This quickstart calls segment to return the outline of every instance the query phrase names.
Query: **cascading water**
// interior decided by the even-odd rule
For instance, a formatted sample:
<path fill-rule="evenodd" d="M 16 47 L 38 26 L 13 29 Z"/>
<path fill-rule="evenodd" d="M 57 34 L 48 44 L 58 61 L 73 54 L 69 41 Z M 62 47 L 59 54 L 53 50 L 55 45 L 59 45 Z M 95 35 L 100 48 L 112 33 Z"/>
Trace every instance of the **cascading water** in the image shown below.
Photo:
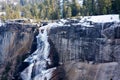
<path fill-rule="evenodd" d="M 26 68 L 21 74 L 21 78 L 24 80 L 49 80 L 51 78 L 53 70 L 57 68 L 45 69 L 47 68 L 47 64 L 51 64 L 51 61 L 49 57 L 48 59 L 50 47 L 48 40 L 47 31 L 48 27 L 47 26 L 43 26 L 45 27 L 41 27 L 39 30 L 39 33 L 37 37 L 37 45 L 38 43 L 37 50 L 35 52 L 26 59 L 25 58 L 25 62 L 29 62 L 30 63 L 29 67 Z"/>

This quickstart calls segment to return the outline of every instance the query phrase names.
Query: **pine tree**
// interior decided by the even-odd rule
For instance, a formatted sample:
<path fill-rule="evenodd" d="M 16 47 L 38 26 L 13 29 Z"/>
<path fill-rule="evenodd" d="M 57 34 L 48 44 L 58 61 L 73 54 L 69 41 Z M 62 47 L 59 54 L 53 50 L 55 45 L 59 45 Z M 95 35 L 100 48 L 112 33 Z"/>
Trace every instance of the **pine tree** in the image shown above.
<path fill-rule="evenodd" d="M 40 3 L 38 6 L 39 12 L 38 14 L 39 18 L 44 19 L 45 17 L 45 8 L 44 4 Z"/>
<path fill-rule="evenodd" d="M 32 16 L 30 11 L 31 7 L 31 5 L 25 5 L 27 6 L 23 6 L 21 12 L 22 10 L 22 17 L 29 18 L 33 18 L 33 16 Z"/>
<path fill-rule="evenodd" d="M 71 8 L 72 10 L 72 16 L 77 16 L 79 14 L 80 10 L 80 4 L 76 1 L 78 0 L 72 0 Z"/>
<path fill-rule="evenodd" d="M 44 8 L 41 12 L 41 13 L 40 17 L 41 15 L 41 19 L 45 19 L 45 10 Z"/>
<path fill-rule="evenodd" d="M 120 0 L 112 0 L 112 13 L 119 14 L 120 14 Z"/>
<path fill-rule="evenodd" d="M 105 2 L 105 7 L 107 11 L 107 14 L 110 14 L 111 12 L 112 5 L 112 1 L 110 0 L 104 0 Z"/>
<path fill-rule="evenodd" d="M 37 5 L 33 5 L 30 10 L 31 14 L 33 17 L 33 18 L 38 19 L 38 10 Z"/>
<path fill-rule="evenodd" d="M 88 7 L 87 6 L 91 4 L 88 4 L 87 0 L 83 0 L 82 13 L 83 16 L 85 16 L 89 14 Z"/>
<path fill-rule="evenodd" d="M 67 10 L 66 14 L 67 12 L 66 17 L 69 18 L 72 16 L 72 11 L 70 6 L 69 8 L 68 6 Z"/>
<path fill-rule="evenodd" d="M 64 1 L 63 8 L 63 18 L 66 18 L 66 16 L 67 12 L 66 14 L 67 10 L 66 8 L 67 6 L 65 2 Z"/>
<path fill-rule="evenodd" d="M 111 9 L 111 0 L 97 0 L 98 8 L 98 14 L 106 14 L 110 13 Z"/>
<path fill-rule="evenodd" d="M 83 7 L 84 15 L 94 15 L 95 13 L 95 1 L 93 0 L 83 0 Z"/>

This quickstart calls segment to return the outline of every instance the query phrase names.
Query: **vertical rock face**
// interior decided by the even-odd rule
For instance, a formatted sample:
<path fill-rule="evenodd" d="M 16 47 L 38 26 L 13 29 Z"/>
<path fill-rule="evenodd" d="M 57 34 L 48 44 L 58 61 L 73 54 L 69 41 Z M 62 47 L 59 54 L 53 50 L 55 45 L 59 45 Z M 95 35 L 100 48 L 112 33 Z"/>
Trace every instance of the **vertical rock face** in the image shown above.
<path fill-rule="evenodd" d="M 69 60 L 85 61 L 85 60 L 88 61 L 102 62 L 103 60 L 103 62 L 112 61 L 111 56 L 109 56 L 110 54 L 109 50 L 110 48 L 110 44 L 108 42 L 112 39 L 107 40 L 109 39 L 106 37 L 104 36 L 108 36 L 109 38 L 110 33 L 115 33 L 113 32 L 109 32 L 108 35 L 103 33 L 105 29 L 106 31 L 111 25 L 115 25 L 111 23 L 102 24 L 98 23 L 100 24 L 95 24 L 91 27 L 81 26 L 83 25 L 77 25 L 65 26 L 52 28 L 49 33 L 49 37 L 54 44 L 57 49 L 58 52 L 62 54 L 59 54 L 60 58 L 61 63 L 62 62 L 71 61 Z M 108 48 L 106 52 L 105 52 L 104 48 Z M 114 37 L 114 35 L 110 35 L 112 36 Z M 106 55 L 105 57 L 103 56 Z"/>
<path fill-rule="evenodd" d="M 119 26 L 120 27 L 119 23 L 114 23 L 110 22 L 112 23 L 95 23 L 90 26 L 85 26 L 78 24 L 72 24 L 64 26 L 65 25 L 60 26 L 60 25 L 49 24 L 46 26 L 41 27 L 39 30 L 39 35 L 37 36 L 37 40 L 38 46 L 36 51 L 26 59 L 25 58 L 25 62 L 29 62 L 30 64 L 21 74 L 22 79 L 25 80 L 32 80 L 30 79 L 37 80 L 119 80 L 119 73 L 120 75 L 119 68 L 119 61 L 120 63 L 119 56 L 119 48 L 120 50 L 119 43 L 119 37 L 120 39 L 119 30 Z"/>
<path fill-rule="evenodd" d="M 18 69 L 22 63 L 23 60 L 27 57 L 28 53 L 32 52 L 35 50 L 30 48 L 35 48 L 35 44 L 36 45 L 34 37 L 37 33 L 35 32 L 36 28 L 37 27 L 33 25 L 29 25 L 14 23 L 6 23 L 6 24 L 0 27 L 0 80 L 15 80 L 13 79 L 18 80 L 14 77 L 19 75 L 19 72 L 16 71 L 20 71 Z M 24 64 L 23 65 L 24 67 Z"/>
<path fill-rule="evenodd" d="M 49 38 L 53 43 L 59 55 L 60 63 L 64 64 L 63 66 L 66 72 L 66 78 L 65 80 L 105 80 L 118 80 L 120 79 L 119 75 L 120 75 L 119 67 L 120 57 L 119 52 L 120 54 L 120 45 L 119 41 L 120 37 L 120 27 L 119 23 L 114 23 L 110 22 L 112 23 L 96 23 L 91 26 L 75 25 L 73 24 L 69 26 L 54 27 L 50 29 L 49 34 Z M 75 74 L 74 75 L 74 76 L 71 75 Z"/>
<path fill-rule="evenodd" d="M 35 80 L 119 80 L 120 78 L 120 53 L 120 24 L 111 22 L 112 23 L 96 23 L 92 24 L 89 26 L 79 24 L 75 24 L 63 25 L 62 26 L 57 24 L 50 26 L 51 24 L 40 28 L 39 30 L 39 34 L 37 35 L 38 34 L 34 31 L 36 30 L 36 26 L 30 25 L 11 23 L 5 24 L 4 26 L 0 27 L 0 59 L 0 79 L 3 80 L 22 80 Z M 36 34 L 37 36 L 37 43 L 36 40 Z M 21 75 L 21 79 L 20 77 L 19 75 Z"/>

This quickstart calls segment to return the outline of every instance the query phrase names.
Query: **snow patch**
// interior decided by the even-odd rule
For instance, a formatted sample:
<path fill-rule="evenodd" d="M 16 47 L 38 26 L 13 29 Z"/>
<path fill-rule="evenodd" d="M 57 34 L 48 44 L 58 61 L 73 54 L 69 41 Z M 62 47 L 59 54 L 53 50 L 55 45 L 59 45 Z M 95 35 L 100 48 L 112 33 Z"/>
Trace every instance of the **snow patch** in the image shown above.
<path fill-rule="evenodd" d="M 120 22 L 119 15 L 114 14 L 112 15 L 106 15 L 92 16 L 86 16 L 81 19 L 80 22 L 84 22 L 89 21 L 96 23 L 101 23 L 114 22 Z"/>

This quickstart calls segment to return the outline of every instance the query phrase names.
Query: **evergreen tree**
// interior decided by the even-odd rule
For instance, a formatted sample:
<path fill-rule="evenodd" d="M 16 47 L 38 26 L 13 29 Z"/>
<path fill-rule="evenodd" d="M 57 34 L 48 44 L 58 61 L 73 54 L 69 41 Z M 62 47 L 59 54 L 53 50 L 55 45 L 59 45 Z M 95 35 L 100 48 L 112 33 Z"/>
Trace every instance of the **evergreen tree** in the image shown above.
<path fill-rule="evenodd" d="M 98 15 L 107 14 L 111 13 L 111 5 L 112 7 L 111 2 L 112 4 L 111 0 L 83 0 L 83 3 L 82 12 L 83 10 L 82 14 L 87 15 Z"/>
<path fill-rule="evenodd" d="M 68 6 L 67 10 L 66 14 L 67 12 L 66 17 L 69 18 L 72 16 L 72 11 L 70 6 L 69 8 Z"/>
<path fill-rule="evenodd" d="M 38 6 L 39 11 L 38 16 L 39 18 L 44 19 L 44 18 L 45 14 L 44 16 L 45 10 L 44 4 L 40 3 Z"/>
<path fill-rule="evenodd" d="M 103 0 L 105 1 L 105 5 L 107 12 L 107 14 L 110 14 L 111 13 L 112 5 L 112 1 L 110 0 Z"/>
<path fill-rule="evenodd" d="M 31 14 L 33 17 L 33 18 L 38 19 L 38 10 L 37 5 L 33 5 L 30 10 Z"/>
<path fill-rule="evenodd" d="M 112 11 L 111 12 L 116 14 L 120 14 L 120 0 L 112 0 Z"/>
<path fill-rule="evenodd" d="M 64 1 L 63 8 L 63 18 L 67 18 L 66 17 L 67 12 L 66 14 L 67 11 L 67 6 L 65 2 Z"/>
<path fill-rule="evenodd" d="M 82 8 L 81 12 L 82 10 L 81 14 L 84 16 L 88 15 L 87 2 L 87 0 L 83 0 L 83 4 Z"/>
<path fill-rule="evenodd" d="M 80 4 L 76 1 L 78 0 L 72 0 L 71 8 L 72 10 L 72 16 L 77 16 L 79 14 L 80 10 Z"/>
<path fill-rule="evenodd" d="M 60 4 L 60 0 L 43 0 L 39 3 L 37 3 L 38 1 L 33 0 L 33 4 L 25 4 L 28 2 L 25 0 L 20 0 L 20 4 L 23 6 L 17 5 L 18 6 L 10 5 L 11 4 L 7 5 L 4 2 L 3 6 L 4 5 L 2 9 L 3 12 L 5 10 L 7 12 L 6 17 L 8 19 L 20 18 L 20 12 L 24 13 L 23 14 L 22 18 L 23 17 L 29 18 L 42 19 L 51 19 L 49 20 L 59 19 L 60 17 L 60 13 L 61 9 Z M 119 6 L 120 0 L 83 0 L 83 5 L 81 6 L 78 2 L 78 0 L 63 0 L 63 17 L 61 18 L 67 18 L 76 16 L 80 15 L 85 16 L 94 15 L 111 14 L 111 13 L 120 14 L 120 4 Z M 1 16 L 1 18 L 4 18 L 4 16 Z"/>
<path fill-rule="evenodd" d="M 44 8 L 41 12 L 41 13 L 40 17 L 41 15 L 41 19 L 45 19 L 45 10 Z"/>
<path fill-rule="evenodd" d="M 30 6 L 32 5 L 27 5 L 23 7 L 22 8 L 21 12 L 22 11 L 21 15 L 22 13 L 22 17 L 29 18 L 33 18 L 30 11 Z"/>
<path fill-rule="evenodd" d="M 110 13 L 111 7 L 111 0 L 97 0 L 98 2 L 97 1 L 98 7 L 98 14 L 106 14 Z"/>

